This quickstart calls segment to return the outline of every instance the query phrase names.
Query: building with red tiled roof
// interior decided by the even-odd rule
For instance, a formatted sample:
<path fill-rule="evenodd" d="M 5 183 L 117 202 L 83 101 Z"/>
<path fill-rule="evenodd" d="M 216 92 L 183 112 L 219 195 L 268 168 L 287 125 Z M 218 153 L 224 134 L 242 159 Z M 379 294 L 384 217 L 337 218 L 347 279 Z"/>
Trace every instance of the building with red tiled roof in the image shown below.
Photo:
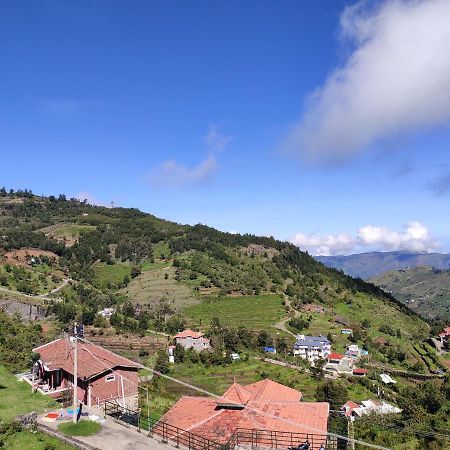
<path fill-rule="evenodd" d="M 337 353 L 330 353 L 327 358 L 328 365 L 329 364 L 340 364 L 341 361 L 344 357 L 344 355 Z"/>
<path fill-rule="evenodd" d="M 78 399 L 86 405 L 100 404 L 105 401 L 118 398 L 123 400 L 135 396 L 138 391 L 139 378 L 137 373 L 139 368 L 135 362 L 107 350 L 95 344 L 79 341 L 77 345 L 77 369 Z M 40 355 L 39 364 L 39 377 L 38 384 L 44 392 L 50 394 L 67 389 L 73 389 L 74 371 L 74 347 L 68 338 L 55 340 L 32 350 Z"/>
<path fill-rule="evenodd" d="M 194 331 L 190 329 L 188 329 L 175 335 L 174 337 L 176 344 L 180 345 L 187 350 L 191 348 L 197 351 L 207 350 L 211 348 L 210 341 L 209 339 L 204 337 L 203 333 Z"/>
<path fill-rule="evenodd" d="M 353 372 L 352 370 L 353 375 L 358 376 L 364 377 L 368 372 L 368 369 L 362 368 L 353 368 Z"/>
<path fill-rule="evenodd" d="M 327 432 L 327 426 L 329 411 L 329 404 L 324 402 L 320 403 L 301 402 L 302 396 L 301 392 L 270 380 L 266 379 L 259 382 L 244 386 L 234 382 L 223 395 L 218 399 L 206 397 L 197 397 L 183 396 L 164 416 L 161 420 L 167 423 L 219 443 L 224 444 L 228 442 L 235 431 L 239 428 L 286 432 L 315 434 L 325 436 Z"/>

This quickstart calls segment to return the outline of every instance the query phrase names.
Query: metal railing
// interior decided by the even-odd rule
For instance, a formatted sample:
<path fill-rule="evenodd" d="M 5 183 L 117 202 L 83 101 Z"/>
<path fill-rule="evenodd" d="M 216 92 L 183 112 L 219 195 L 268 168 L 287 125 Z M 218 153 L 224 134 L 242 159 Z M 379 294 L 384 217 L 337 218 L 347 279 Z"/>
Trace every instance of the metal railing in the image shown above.
<path fill-rule="evenodd" d="M 113 401 L 105 401 L 104 406 L 105 416 L 109 416 L 126 424 L 134 426 L 140 430 L 148 432 L 150 436 L 157 435 L 164 441 L 170 441 L 179 446 L 184 446 L 191 450 L 233 450 L 240 446 L 255 448 L 265 448 L 286 449 L 290 447 L 295 447 L 308 441 L 310 445 L 310 450 L 317 450 L 322 447 L 329 450 L 345 449 L 346 445 L 342 446 L 338 440 L 325 434 L 317 434 L 293 432 L 237 428 L 227 443 L 221 444 L 201 436 L 156 419 L 150 417 L 146 418 L 141 417 L 138 411 L 125 408 Z"/>
<path fill-rule="evenodd" d="M 236 446 L 243 445 L 251 447 L 273 448 L 287 449 L 289 447 L 295 447 L 309 441 L 311 450 L 317 450 L 322 446 L 327 450 L 335 450 L 338 448 L 336 439 L 327 435 L 293 432 L 263 430 L 238 428 L 232 436 L 229 442 L 229 448 L 233 450 Z"/>
<path fill-rule="evenodd" d="M 139 412 L 123 407 L 117 403 L 112 401 L 106 401 L 104 404 L 104 410 L 105 414 L 125 423 L 136 427 L 140 430 L 144 430 L 151 435 L 157 434 L 164 441 L 170 441 L 174 443 L 178 446 L 184 446 L 191 450 L 227 450 L 230 448 L 228 444 L 221 444 L 164 422 L 150 418 L 141 418 Z"/>

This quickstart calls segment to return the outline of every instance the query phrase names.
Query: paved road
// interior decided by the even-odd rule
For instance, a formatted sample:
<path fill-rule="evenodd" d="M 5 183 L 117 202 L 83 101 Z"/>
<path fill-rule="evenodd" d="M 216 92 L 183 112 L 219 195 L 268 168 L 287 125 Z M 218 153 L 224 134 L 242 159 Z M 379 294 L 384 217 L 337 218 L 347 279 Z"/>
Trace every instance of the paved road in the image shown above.
<path fill-rule="evenodd" d="M 100 432 L 93 436 L 77 436 L 76 439 L 95 448 L 102 450 L 167 450 L 175 448 L 174 445 L 163 443 L 156 439 L 148 437 L 145 433 L 138 433 L 135 428 L 125 426 L 117 423 L 112 420 L 107 418 L 101 427 Z M 54 430 L 57 430 L 57 425 L 61 422 L 43 422 L 42 415 L 38 417 L 38 422 Z M 91 412 L 103 417 L 102 412 L 91 408 Z M 181 446 L 177 448 L 185 449 Z M 84 411 L 89 408 L 83 408 Z"/>

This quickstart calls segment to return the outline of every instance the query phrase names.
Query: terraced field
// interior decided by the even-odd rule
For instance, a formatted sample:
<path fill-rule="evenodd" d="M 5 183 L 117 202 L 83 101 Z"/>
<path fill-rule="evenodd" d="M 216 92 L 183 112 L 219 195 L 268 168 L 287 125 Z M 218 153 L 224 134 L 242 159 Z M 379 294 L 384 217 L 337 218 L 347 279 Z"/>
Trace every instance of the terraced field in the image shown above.
<path fill-rule="evenodd" d="M 194 305 L 200 301 L 187 285 L 174 279 L 175 273 L 175 268 L 171 266 L 171 262 L 156 262 L 158 263 L 144 265 L 145 271 L 140 275 L 131 281 L 129 285 L 121 291 L 130 298 L 132 302 L 138 304 L 155 305 L 163 298 L 167 299 L 177 309 Z"/>

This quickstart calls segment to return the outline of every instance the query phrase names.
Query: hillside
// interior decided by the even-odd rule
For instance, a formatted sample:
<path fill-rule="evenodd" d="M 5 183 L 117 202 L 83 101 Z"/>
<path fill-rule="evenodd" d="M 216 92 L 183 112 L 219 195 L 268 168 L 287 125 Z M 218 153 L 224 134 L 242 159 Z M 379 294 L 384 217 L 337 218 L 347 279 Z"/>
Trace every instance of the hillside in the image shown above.
<path fill-rule="evenodd" d="M 225 233 L 203 225 L 180 225 L 134 209 L 92 206 L 63 196 L 43 198 L 24 191 L 10 194 L 0 190 L 0 304 L 8 313 L 0 312 L 0 367 L 15 373 L 29 368 L 32 347 L 53 339 L 77 321 L 84 322 L 88 339 L 180 380 L 220 395 L 233 380 L 248 383 L 258 381 L 267 377 L 300 390 L 308 401 L 331 401 L 336 409 L 348 399 L 359 401 L 382 395 L 405 410 L 401 420 L 392 417 L 386 428 L 400 422 L 403 428 L 378 439 L 375 424 L 361 422 L 356 435 L 395 448 L 422 448 L 412 433 L 418 416 L 427 427 L 448 428 L 448 403 L 442 392 L 450 392 L 442 373 L 445 362 L 425 341 L 430 335 L 430 324 L 403 304 L 375 285 L 328 268 L 292 244 L 269 237 Z M 311 367 L 308 362 L 292 355 L 294 334 L 327 335 L 332 342 L 332 351 L 343 353 L 351 343 L 368 350 L 369 356 L 358 363 L 370 370 L 367 377 L 342 377 L 333 382 L 324 378 L 320 367 Z M 141 399 L 144 411 L 147 401 L 153 418 L 159 419 L 182 395 L 192 395 L 192 390 L 167 379 L 154 378 L 146 384 L 150 396 Z M 211 339 L 212 352 L 177 351 L 174 366 L 167 363 L 167 348 L 174 334 L 187 326 L 201 330 Z M 275 346 L 278 354 L 270 356 L 290 365 L 280 366 L 264 359 L 264 346 Z M 380 371 L 393 373 L 398 384 L 391 387 L 380 384 Z M 346 433 L 347 422 L 331 419 L 330 429 Z M 238 352 L 242 360 L 232 361 L 230 352 Z M 98 313 L 106 308 L 111 314 L 107 319 Z M 18 311 L 24 320 L 11 315 L 11 311 Z M 352 328 L 352 334 L 341 333 L 343 328 Z"/>
<path fill-rule="evenodd" d="M 429 336 L 429 325 L 394 298 L 374 285 L 345 275 L 339 271 L 328 268 L 292 244 L 269 237 L 225 233 L 203 225 L 180 225 L 134 209 L 92 206 L 63 196 L 43 198 L 26 191 L 0 196 L 0 296 L 7 297 L 28 294 L 27 303 L 35 299 L 47 305 L 47 312 L 56 316 L 62 327 L 76 320 L 99 328 L 111 325 L 120 333 L 144 333 L 150 330 L 172 333 L 187 325 L 208 331 L 212 321 L 219 319 L 221 325 L 231 329 L 245 328 L 250 333 L 268 332 L 275 339 L 293 339 L 290 333 L 307 332 L 335 335 L 336 349 L 344 349 L 350 339 L 339 332 L 342 327 L 352 327 L 361 345 L 372 348 L 372 353 L 378 360 L 407 368 L 421 364 L 411 346 Z M 96 313 L 105 307 L 113 307 L 115 311 L 108 322 Z M 390 347 L 376 344 L 378 337 Z M 60 285 L 60 291 L 46 295 Z"/>
<path fill-rule="evenodd" d="M 450 269 L 450 254 L 432 253 L 416 253 L 401 251 L 393 252 L 373 252 L 349 255 L 331 256 L 317 256 L 316 259 L 329 267 L 341 270 L 346 274 L 355 277 L 359 277 L 363 279 L 367 279 L 378 276 L 385 272 L 425 266 L 432 267 L 439 269 Z"/>
<path fill-rule="evenodd" d="M 450 316 L 450 270 L 434 269 L 427 267 L 419 267 L 404 270 L 390 271 L 369 280 L 378 285 L 395 296 L 399 300 L 408 305 L 411 309 L 424 316 L 436 319 L 448 319 Z"/>

